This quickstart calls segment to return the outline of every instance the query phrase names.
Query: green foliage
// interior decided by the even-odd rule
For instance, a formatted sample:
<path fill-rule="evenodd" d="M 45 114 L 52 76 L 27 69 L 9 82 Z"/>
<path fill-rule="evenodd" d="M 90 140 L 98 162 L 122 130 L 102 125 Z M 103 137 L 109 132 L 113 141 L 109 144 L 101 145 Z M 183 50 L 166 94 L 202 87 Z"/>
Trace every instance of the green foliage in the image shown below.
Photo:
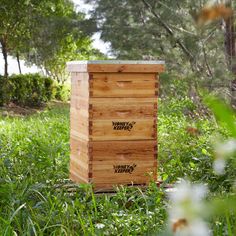
<path fill-rule="evenodd" d="M 209 116 L 209 112 L 205 114 L 196 109 L 195 105 L 188 97 L 180 99 L 170 98 L 161 100 L 160 104 L 159 123 L 158 132 L 159 130 L 159 154 L 161 177 L 164 180 L 171 183 L 175 181 L 179 178 L 187 178 L 193 181 L 199 181 L 207 183 L 209 187 L 212 191 L 228 191 L 234 186 L 232 181 L 235 177 L 233 162 L 229 161 L 224 174 L 221 176 L 216 175 L 213 170 L 212 165 L 213 159 L 214 161 L 213 141 L 217 141 L 217 136 L 220 141 L 220 138 L 218 132 L 226 138 L 229 134 L 227 130 L 223 128 L 219 128 L 213 118 Z M 189 132 L 188 127 L 196 129 L 196 133 Z"/>
<path fill-rule="evenodd" d="M 236 114 L 234 110 L 230 107 L 224 103 L 218 98 L 210 96 L 206 96 L 205 101 L 212 110 L 215 117 L 217 123 L 227 131 L 228 136 L 226 140 L 227 145 L 228 146 L 223 145 L 220 149 L 220 153 L 216 159 L 220 158 L 224 160 L 230 168 L 226 168 L 223 178 L 226 176 L 227 181 L 230 182 L 233 187 L 230 192 L 226 193 L 222 192 L 217 196 L 213 196 L 213 197 L 209 203 L 209 207 L 211 210 L 211 214 L 213 221 L 217 222 L 216 226 L 214 229 L 214 235 L 235 235 L 236 229 L 236 192 L 235 186 L 236 174 L 235 170 L 236 164 L 236 123 L 235 125 L 236 118 Z M 227 142 L 228 138 L 228 144 Z"/>
<path fill-rule="evenodd" d="M 32 16 L 31 31 L 30 36 L 26 42 L 27 47 L 21 51 L 25 60 L 30 64 L 35 64 L 40 67 L 44 68 L 48 76 L 49 76 L 58 82 L 64 83 L 68 78 L 68 74 L 66 71 L 66 62 L 78 59 L 88 59 L 101 54 L 92 48 L 92 42 L 90 38 L 91 34 L 91 30 L 95 25 L 91 20 L 85 19 L 85 14 L 80 12 L 76 11 L 72 1 L 66 0 L 60 0 L 54 1 L 50 0 L 42 3 L 38 11 Z M 88 27 L 86 31 L 86 26 Z"/>
<path fill-rule="evenodd" d="M 58 101 L 63 101 L 65 102 L 69 100 L 70 96 L 70 89 L 69 85 L 63 84 L 64 85 L 60 84 L 57 84 L 55 88 L 56 92 L 55 90 L 55 99 L 60 100 Z"/>
<path fill-rule="evenodd" d="M 4 91 L 1 90 L 2 104 L 12 102 L 18 105 L 25 106 L 38 106 L 45 102 L 50 101 L 53 97 L 53 80 L 47 77 L 43 76 L 39 74 L 27 74 L 23 75 L 13 75 L 6 79 L 0 79 L 5 82 L 3 87 Z"/>
<path fill-rule="evenodd" d="M 166 200 L 164 190 L 151 184 L 147 191 L 142 191 L 136 188 L 132 189 L 120 188 L 116 195 L 93 195 L 90 186 L 78 186 L 67 182 L 69 169 L 69 107 L 61 104 L 60 106 L 52 106 L 41 113 L 26 117 L 20 118 L 0 117 L 0 234 L 13 234 L 14 231 L 20 234 L 31 232 L 39 234 L 56 235 L 66 234 L 71 235 L 81 234 L 86 235 L 151 235 L 165 228 L 166 214 Z M 214 194 L 224 194 L 230 190 L 232 184 L 230 180 L 235 176 L 232 163 L 228 163 L 225 174 L 219 178 L 212 170 L 212 163 L 214 156 L 212 141 L 218 131 L 227 138 L 228 132 L 223 128 L 219 128 L 213 118 L 199 114 L 191 100 L 186 98 L 171 100 L 160 99 L 158 132 L 159 152 L 159 177 L 164 180 L 164 184 L 175 182 L 178 178 L 187 177 L 196 182 L 205 182 Z M 212 219 L 213 232 L 217 235 L 227 235 L 227 225 L 234 224 L 233 218 L 225 219 L 219 212 L 219 217 Z M 197 128 L 199 133 L 195 136 L 187 132 L 186 126 L 191 126 Z"/>
<path fill-rule="evenodd" d="M 6 77 L 0 75 L 0 106 L 2 106 L 6 103 L 10 102 L 10 92 L 9 94 L 10 88 L 10 83 L 7 79 Z"/>
<path fill-rule="evenodd" d="M 71 0 L 43 0 L 39 1 L 29 0 L 26 1 L 2 0 L 0 8 L 1 12 L 0 17 L 0 41 L 2 52 L 5 52 L 5 66 L 6 64 L 5 76 L 7 76 L 7 58 L 8 54 L 15 56 L 18 55 L 28 63 L 33 64 L 45 69 L 47 75 L 59 82 L 65 82 L 68 76 L 65 70 L 66 62 L 77 59 L 85 59 L 103 57 L 99 51 L 92 48 L 92 41 L 90 37 L 95 28 L 95 23 L 89 19 L 85 19 L 85 14 L 78 11 Z"/>
<path fill-rule="evenodd" d="M 63 83 L 69 78 L 68 73 L 66 69 L 66 63 L 70 61 L 77 60 L 86 60 L 105 59 L 104 55 L 97 50 L 92 47 L 92 42 L 90 38 L 81 35 L 81 38 L 77 39 L 72 35 L 70 35 L 60 41 L 60 47 L 54 54 L 54 56 L 48 55 L 48 58 L 44 57 L 43 59 L 45 68 L 48 72 L 48 73 L 53 79 L 59 83 Z M 37 57 L 37 61 L 36 59 L 35 63 L 39 63 L 38 56 Z M 34 58 L 32 58 L 33 62 Z"/>
<path fill-rule="evenodd" d="M 25 75 L 14 75 L 9 78 L 9 82 L 11 85 L 11 89 L 9 92 L 11 97 L 11 101 L 19 105 L 28 106 L 39 106 L 41 103 L 49 101 L 52 97 L 53 82 L 50 78 L 42 76 L 38 74 L 27 74 Z"/>
<path fill-rule="evenodd" d="M 187 78 L 189 84 L 196 88 L 196 84 L 202 84 L 211 91 L 216 89 L 221 90 L 216 92 L 223 93 L 225 98 L 229 98 L 230 90 L 230 83 L 233 79 L 229 61 L 230 55 L 227 56 L 225 49 L 226 42 L 225 33 L 228 30 L 220 24 L 221 21 L 210 22 L 205 27 L 199 27 L 194 20 L 196 16 L 203 6 L 209 2 L 208 0 L 200 1 L 191 1 L 181 0 L 177 1 L 167 0 L 163 1 L 149 0 L 143 0 L 139 1 L 131 0 L 112 1 L 108 0 L 85 0 L 94 6 L 91 14 L 96 21 L 98 26 L 98 31 L 101 32 L 101 38 L 106 42 L 110 43 L 112 52 L 118 59 L 133 59 L 137 60 L 144 59 L 151 60 L 158 59 L 165 60 L 169 74 L 171 70 L 183 78 Z M 194 74 L 195 79 L 190 78 L 190 73 Z"/>
<path fill-rule="evenodd" d="M 219 123 L 221 125 L 225 126 L 228 131 L 232 137 L 236 138 L 236 130 L 235 119 L 236 115 L 234 111 L 233 111 L 231 107 L 227 106 L 224 102 L 219 99 L 214 97 L 209 96 L 205 98 L 205 101 L 212 110 L 214 113 L 215 117 Z"/>
<path fill-rule="evenodd" d="M 0 166 L 0 235 L 11 235 L 15 230 L 18 234 L 59 235 L 130 235 L 135 234 L 139 235 L 148 234 L 159 231 L 164 225 L 166 213 L 164 207 L 164 193 L 162 188 L 158 188 L 154 185 L 150 185 L 150 188 L 144 192 L 136 188 L 132 189 L 120 188 L 117 194 L 95 196 L 92 192 L 90 186 L 80 186 L 67 183 L 69 163 L 69 106 L 61 105 L 50 108 L 39 114 L 22 118 L 16 118 L 0 117 Z"/>

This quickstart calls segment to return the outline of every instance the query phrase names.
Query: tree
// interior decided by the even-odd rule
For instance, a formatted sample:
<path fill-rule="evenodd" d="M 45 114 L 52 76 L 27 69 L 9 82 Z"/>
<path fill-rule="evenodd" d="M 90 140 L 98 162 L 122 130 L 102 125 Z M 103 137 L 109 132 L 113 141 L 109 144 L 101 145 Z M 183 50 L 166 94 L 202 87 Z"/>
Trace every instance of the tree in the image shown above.
<path fill-rule="evenodd" d="M 4 74 L 6 78 L 8 75 L 8 55 L 11 49 L 12 49 L 12 46 L 11 42 L 12 42 L 17 38 L 19 38 L 20 34 L 24 33 L 25 24 L 27 23 L 26 18 L 27 2 L 22 0 L 18 1 L 10 0 L 1 0 L 0 11 L 0 42 L 3 56 L 5 64 L 4 69 Z"/>
<path fill-rule="evenodd" d="M 234 79 L 231 83 L 231 104 L 236 108 L 236 64 L 236 54 L 235 35 L 235 31 L 234 26 L 235 28 L 234 21 L 235 23 L 234 15 L 231 16 L 231 17 L 226 20 L 225 20 L 224 24 L 225 34 L 225 51 L 228 68 L 234 75 Z M 229 1 L 228 4 L 231 8 L 233 6 L 232 3 L 232 1 Z"/>
<path fill-rule="evenodd" d="M 17 58 L 20 71 L 20 65 L 19 61 L 20 57 L 24 59 L 31 64 L 33 63 L 52 74 L 51 68 L 53 64 L 54 76 L 57 70 L 59 75 L 62 62 L 65 68 L 65 61 L 73 55 L 75 58 L 79 56 L 75 55 L 78 50 L 75 46 L 91 47 L 91 40 L 89 40 L 95 24 L 90 20 L 86 20 L 84 14 L 76 12 L 72 1 L 68 0 L 43 0 L 39 1 L 31 0 L 1 0 L 0 11 L 1 9 L 0 20 L 0 41 L 5 64 L 4 76 L 8 77 L 8 67 L 7 58 L 9 53 Z M 89 30 L 85 30 L 85 26 L 89 26 Z M 59 67 L 56 69 L 56 64 Z M 82 42 L 86 43 L 84 46 Z"/>
<path fill-rule="evenodd" d="M 224 86 L 230 83 L 231 78 L 229 69 L 227 71 L 227 63 L 224 52 L 224 35 L 222 32 L 222 19 L 219 19 L 203 27 L 199 27 L 196 23 L 195 19 L 198 13 L 205 5 L 208 1 L 193 1 L 181 0 L 177 1 L 167 0 L 160 1 L 152 0 L 140 0 L 142 1 L 128 0 L 115 1 L 107 0 L 87 0 L 88 3 L 95 6 L 91 16 L 98 22 L 98 29 L 101 33 L 101 38 L 106 42 L 110 42 L 113 52 L 118 58 L 127 59 L 138 59 L 142 58 L 163 59 L 167 62 L 169 71 L 174 70 L 185 75 L 187 70 L 189 74 L 194 74 L 194 79 L 191 80 L 191 87 L 196 88 L 200 81 L 206 85 L 211 90 L 216 86 Z"/>
<path fill-rule="evenodd" d="M 73 35 L 70 35 L 62 41 L 61 44 L 60 48 L 53 57 L 49 58 L 45 62 L 45 63 L 44 67 L 50 77 L 54 78 L 57 82 L 62 83 L 66 82 L 67 78 L 68 78 L 68 74 L 66 71 L 66 62 L 74 60 L 89 60 L 101 58 L 105 58 L 103 54 L 102 54 L 97 50 L 93 48 L 92 49 L 91 39 L 87 37 L 83 37 L 75 40 L 72 36 Z"/>
<path fill-rule="evenodd" d="M 31 36 L 26 44 L 29 44 L 28 50 L 23 51 L 26 60 L 31 64 L 35 64 L 45 70 L 47 75 L 49 75 L 61 82 L 64 82 L 66 78 L 65 69 L 66 62 L 70 60 L 81 59 L 88 59 L 95 52 L 91 45 L 92 41 L 90 39 L 95 24 L 90 20 L 86 20 L 84 13 L 75 13 L 74 6 L 70 1 L 64 1 L 64 4 L 59 4 L 56 12 L 50 12 L 50 14 L 35 16 L 35 19 Z M 84 26 L 88 26 L 86 31 Z"/>

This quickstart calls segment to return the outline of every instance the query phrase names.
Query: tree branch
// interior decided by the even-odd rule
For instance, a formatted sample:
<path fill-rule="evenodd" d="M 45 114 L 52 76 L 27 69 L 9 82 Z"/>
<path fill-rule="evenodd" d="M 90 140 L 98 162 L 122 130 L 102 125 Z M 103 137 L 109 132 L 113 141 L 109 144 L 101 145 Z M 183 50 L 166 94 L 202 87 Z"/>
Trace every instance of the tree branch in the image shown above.
<path fill-rule="evenodd" d="M 154 10 L 150 4 L 145 0 L 142 0 L 142 1 L 151 14 L 156 18 L 161 26 L 165 29 L 168 34 L 174 38 L 177 45 L 181 48 L 184 53 L 188 58 L 191 64 L 194 62 L 195 58 L 192 54 L 187 48 L 180 40 L 181 39 L 176 38 L 174 33 L 172 29 L 162 20 L 160 15 L 155 11 Z M 197 68 L 200 69 L 198 65 L 197 64 Z"/>
<path fill-rule="evenodd" d="M 207 59 L 207 54 L 206 53 L 205 46 L 202 42 L 202 47 L 204 59 L 208 73 L 207 72 L 208 76 L 210 76 L 213 80 L 214 78 L 214 77 L 211 69 Z"/>

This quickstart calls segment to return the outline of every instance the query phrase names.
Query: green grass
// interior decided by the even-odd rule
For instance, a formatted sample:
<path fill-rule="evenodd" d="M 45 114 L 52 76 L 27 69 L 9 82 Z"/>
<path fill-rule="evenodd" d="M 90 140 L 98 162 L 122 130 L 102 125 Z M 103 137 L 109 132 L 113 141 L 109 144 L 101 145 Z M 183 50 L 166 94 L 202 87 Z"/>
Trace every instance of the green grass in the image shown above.
<path fill-rule="evenodd" d="M 146 192 L 136 188 L 131 189 L 121 188 L 113 195 L 94 195 L 90 186 L 68 185 L 69 143 L 69 105 L 56 105 L 40 113 L 21 118 L 0 117 L 0 235 L 152 235 L 162 231 L 165 227 L 166 215 L 166 200 L 163 188 L 158 188 L 152 183 Z M 159 155 L 160 163 L 159 167 L 160 177 L 168 183 L 172 183 L 179 178 L 187 176 L 194 181 L 203 181 L 209 184 L 212 191 L 225 191 L 231 187 L 227 180 L 231 173 L 230 169 L 222 179 L 214 175 L 211 168 L 212 158 L 211 140 L 218 128 L 212 118 L 204 118 L 196 114 L 195 107 L 186 98 L 177 103 L 163 100 L 160 105 L 159 116 Z M 199 135 L 193 136 L 186 132 L 186 126 L 196 126 L 199 130 Z M 196 115 L 193 119 L 189 117 L 185 112 L 191 112 Z"/>
<path fill-rule="evenodd" d="M 123 188 L 114 196 L 94 196 L 89 186 L 75 187 L 71 193 L 63 180 L 68 178 L 69 148 L 69 110 L 68 106 L 56 106 L 51 109 L 48 109 L 41 113 L 22 118 L 0 118 L 0 125 L 0 235 L 13 235 L 13 231 L 21 235 L 95 235 L 103 234 L 110 235 L 127 235 L 131 233 L 138 234 L 158 231 L 163 225 L 165 214 L 162 204 L 162 191 L 153 186 L 150 191 L 144 192 L 138 189 L 130 190 Z M 98 228 L 104 225 L 103 229 Z"/>

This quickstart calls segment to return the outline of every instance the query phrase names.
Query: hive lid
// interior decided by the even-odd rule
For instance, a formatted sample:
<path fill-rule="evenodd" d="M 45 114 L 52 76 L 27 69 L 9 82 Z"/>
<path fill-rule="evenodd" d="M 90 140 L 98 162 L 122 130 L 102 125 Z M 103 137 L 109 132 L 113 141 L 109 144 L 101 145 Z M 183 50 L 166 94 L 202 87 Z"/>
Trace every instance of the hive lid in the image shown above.
<path fill-rule="evenodd" d="M 142 61 L 128 60 L 96 60 L 92 61 L 72 61 L 67 63 L 67 70 L 70 72 L 98 72 L 96 73 L 103 72 L 115 72 L 119 73 L 123 72 L 142 73 L 148 73 L 163 72 L 164 70 L 164 66 L 165 62 L 163 61 L 146 61 L 140 60 Z"/>

